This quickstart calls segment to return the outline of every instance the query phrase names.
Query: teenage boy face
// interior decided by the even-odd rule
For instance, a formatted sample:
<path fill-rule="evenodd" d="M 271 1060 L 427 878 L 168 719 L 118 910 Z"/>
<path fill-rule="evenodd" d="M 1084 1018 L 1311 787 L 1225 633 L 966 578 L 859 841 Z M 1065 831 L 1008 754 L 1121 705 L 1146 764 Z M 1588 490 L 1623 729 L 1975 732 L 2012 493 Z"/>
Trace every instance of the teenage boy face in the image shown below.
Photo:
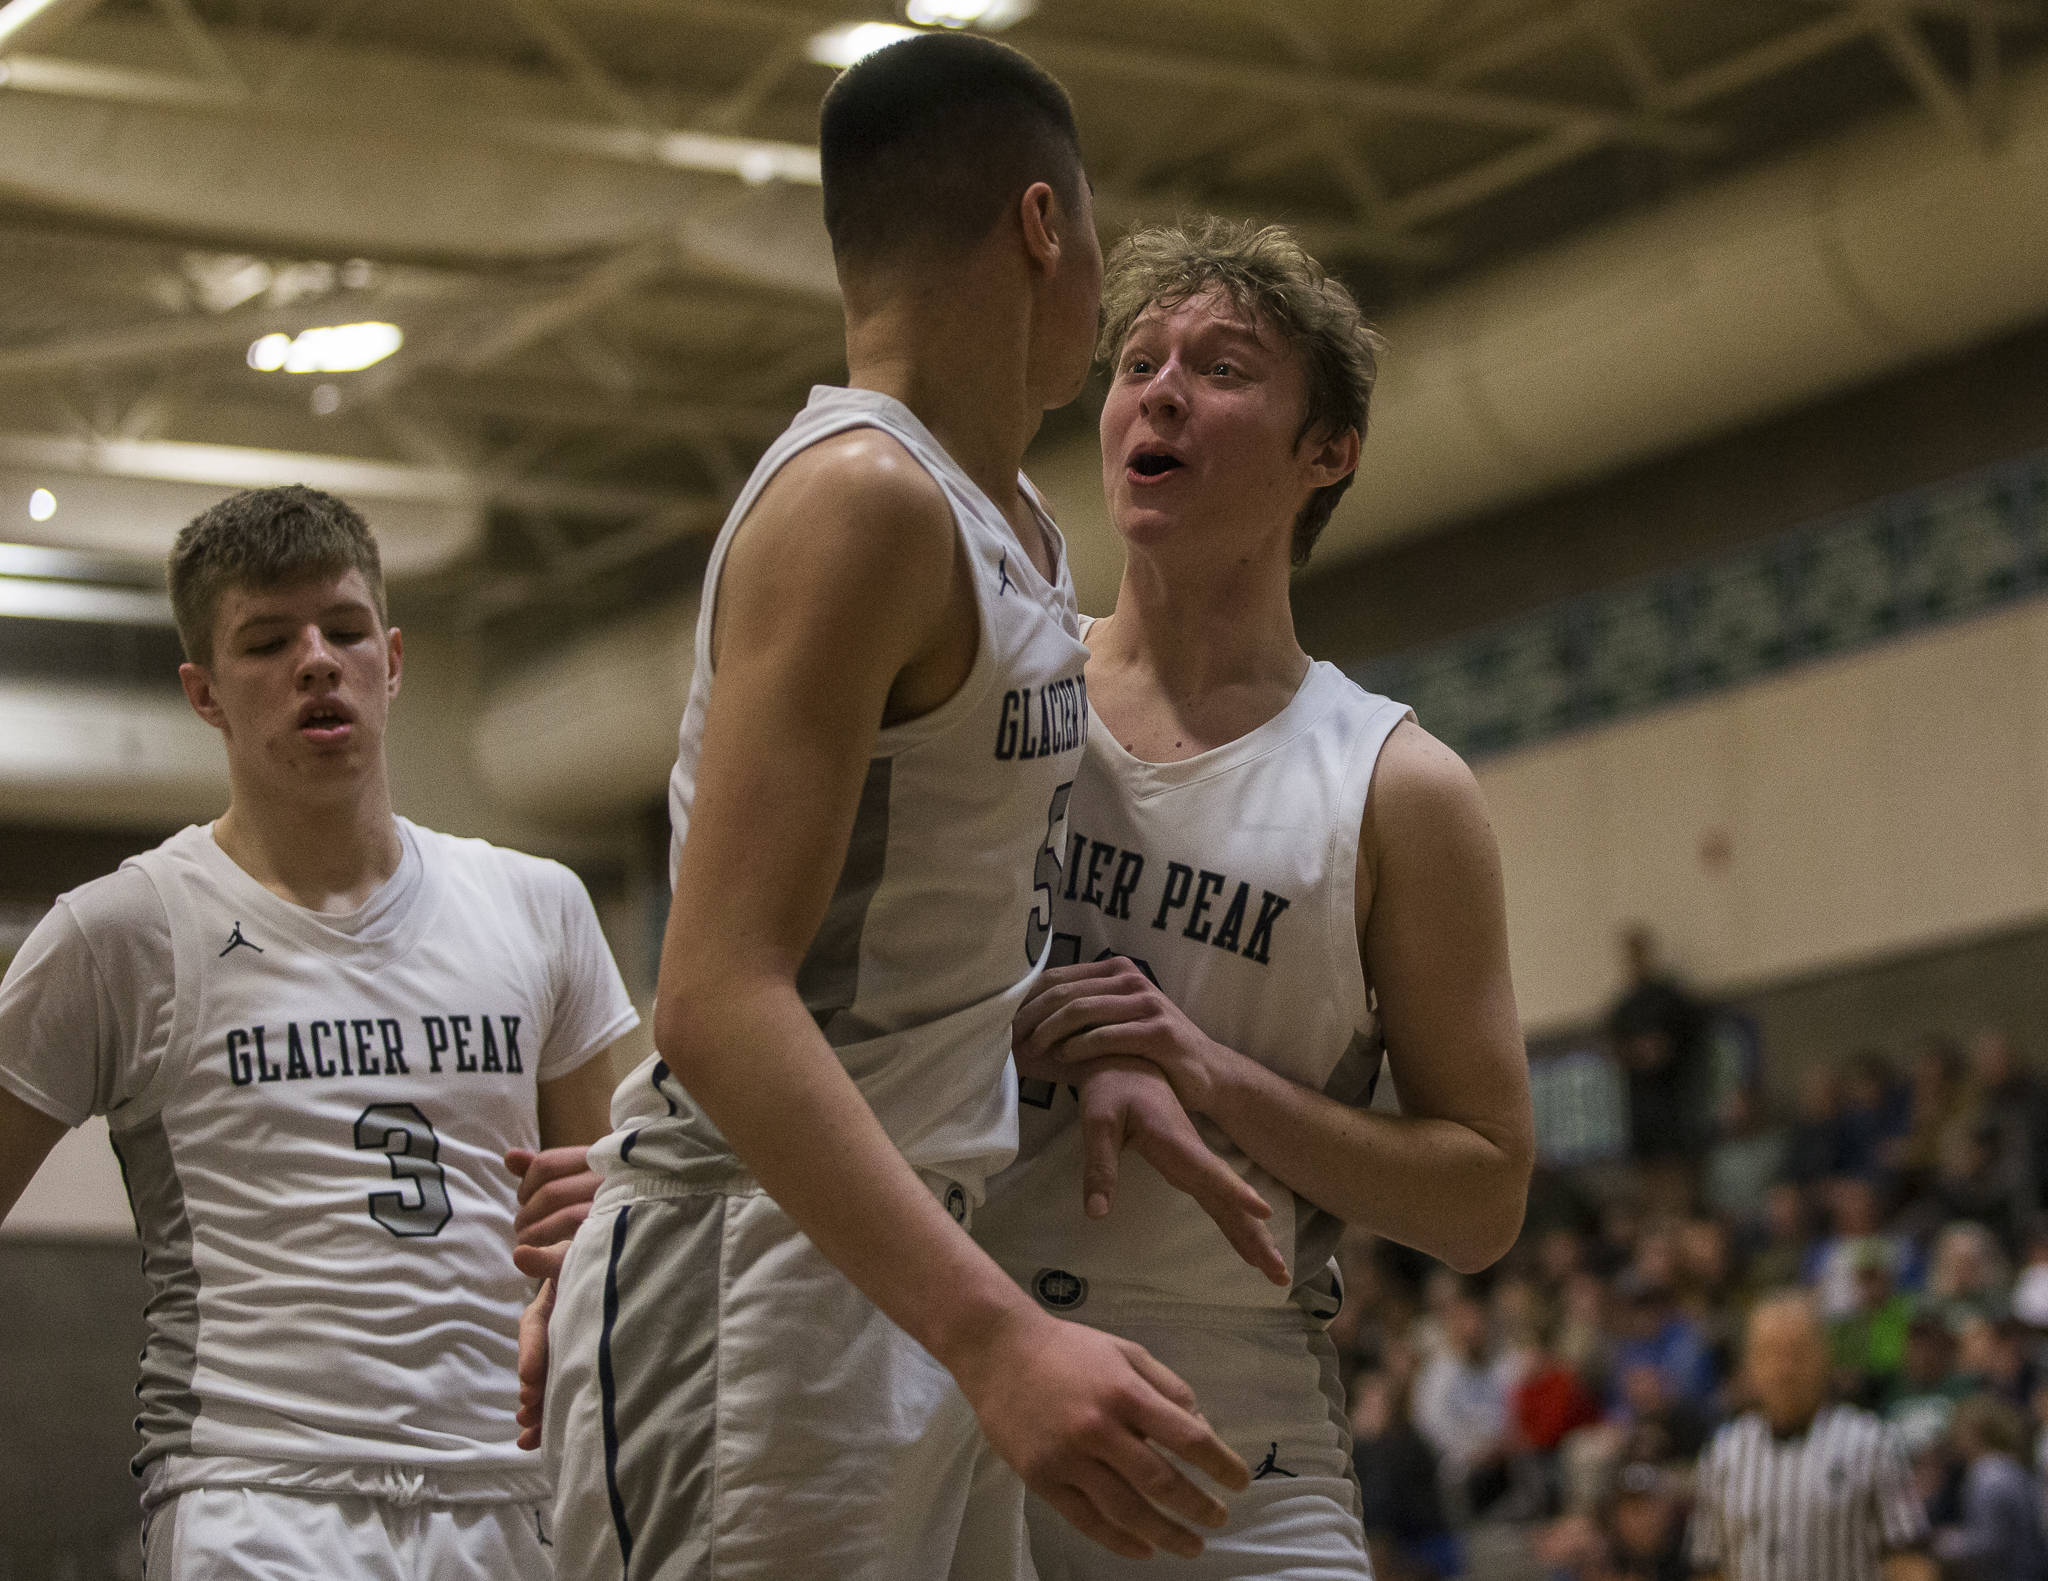
<path fill-rule="evenodd" d="M 353 569 L 337 577 L 317 577 L 275 588 L 231 587 L 223 594 L 215 618 L 213 652 L 208 665 L 183 665 L 179 674 L 195 712 L 222 731 L 236 778 L 290 794 L 341 792 L 382 767 L 387 708 L 399 689 L 402 649 L 399 631 L 383 627 L 364 577 Z"/>
<path fill-rule="evenodd" d="M 1150 307 L 1137 319 L 1119 352 L 1100 422 L 1106 500 L 1118 531 L 1133 546 L 1209 539 L 1246 557 L 1276 546 L 1284 558 L 1294 522 L 1313 490 L 1343 477 L 1355 463 L 1356 446 L 1311 435 L 1297 440 L 1306 413 L 1306 378 L 1298 355 L 1270 330 L 1246 317 L 1220 292 L 1205 292 L 1170 308 Z"/>

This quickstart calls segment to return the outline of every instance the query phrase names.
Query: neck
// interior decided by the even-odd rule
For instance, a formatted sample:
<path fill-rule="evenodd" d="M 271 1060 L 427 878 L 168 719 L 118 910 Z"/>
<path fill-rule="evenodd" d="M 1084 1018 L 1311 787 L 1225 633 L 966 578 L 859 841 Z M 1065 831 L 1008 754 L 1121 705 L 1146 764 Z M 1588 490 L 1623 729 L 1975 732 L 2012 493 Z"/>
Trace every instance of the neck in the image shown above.
<path fill-rule="evenodd" d="M 1008 511 L 1018 499 L 1017 473 L 1044 414 L 1029 386 L 1030 316 L 1026 299 L 1000 279 L 987 279 L 991 265 L 972 257 L 945 278 L 906 277 L 857 306 L 849 298 L 847 334 L 849 385 L 892 396 L 917 416 L 971 480 L 998 506 Z"/>
<path fill-rule="evenodd" d="M 232 775 L 230 805 L 213 826 L 213 839 L 237 865 L 282 899 L 315 911 L 348 912 L 363 904 L 397 870 L 403 849 L 390 801 L 388 782 L 381 771 L 368 779 L 345 808 L 253 794 Z"/>
<path fill-rule="evenodd" d="M 1167 696 L 1190 699 L 1225 687 L 1278 686 L 1290 693 L 1298 687 L 1310 664 L 1294 633 L 1286 561 L 1273 555 L 1208 561 L 1170 546 L 1161 549 L 1129 547 L 1114 614 L 1091 632 L 1090 649 L 1110 664 L 1142 664 Z"/>
<path fill-rule="evenodd" d="M 1820 1408 L 1820 1401 L 1802 1410 L 1783 1416 L 1764 1411 L 1765 1419 L 1774 1434 L 1780 1437 L 1792 1437 L 1804 1432 L 1810 1427 Z"/>

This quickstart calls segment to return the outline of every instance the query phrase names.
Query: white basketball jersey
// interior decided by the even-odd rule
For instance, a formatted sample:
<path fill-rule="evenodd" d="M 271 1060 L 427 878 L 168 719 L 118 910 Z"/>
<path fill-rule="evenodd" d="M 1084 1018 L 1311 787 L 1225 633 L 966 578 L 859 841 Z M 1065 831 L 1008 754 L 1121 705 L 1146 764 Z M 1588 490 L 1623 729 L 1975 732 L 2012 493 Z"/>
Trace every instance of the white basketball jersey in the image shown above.
<path fill-rule="evenodd" d="M 896 439 L 943 489 L 972 563 L 981 634 L 973 669 L 959 691 L 931 714 L 881 730 L 834 895 L 797 977 L 806 1006 L 906 1160 L 963 1188 L 955 1214 L 982 1197 L 986 1177 L 1009 1162 L 1015 1147 L 1015 1084 L 1008 1071 L 1009 1021 L 1047 950 L 1069 790 L 1086 736 L 1085 655 L 1064 547 L 1028 482 L 1023 485 L 1059 557 L 1056 580 L 1050 586 L 1020 549 L 1006 519 L 903 404 L 873 391 L 819 386 L 789 429 L 767 451 L 735 505 L 708 563 L 696 642 L 695 669 L 669 795 L 677 848 L 687 835 L 705 712 L 714 682 L 710 638 L 718 579 L 735 532 L 765 486 L 790 458 L 819 441 L 855 428 L 876 428 Z M 608 1172 L 699 1179 L 738 1172 L 725 1140 L 656 1055 L 621 1083 L 612 1108 L 616 1132 L 591 1155 Z"/>
<path fill-rule="evenodd" d="M 412 887 L 354 935 L 274 895 L 228 858 L 205 828 L 192 827 L 128 863 L 148 876 L 169 920 L 175 987 L 172 1030 L 153 1077 L 109 1116 L 143 1246 L 151 1291 L 142 1372 L 139 1470 L 162 1455 L 331 1465 L 390 1462 L 531 1481 L 536 1461 L 516 1448 L 516 1327 L 529 1287 L 511 1261 L 517 1186 L 500 1161 L 506 1147 L 538 1145 L 536 1078 L 561 1075 L 629 1029 L 635 1020 L 579 882 L 557 864 L 404 824 L 403 835 L 417 853 Z"/>
<path fill-rule="evenodd" d="M 1139 963 L 1206 1035 L 1294 1081 L 1352 1104 L 1369 1102 L 1383 1050 L 1356 938 L 1355 879 L 1359 835 L 1372 772 L 1384 740 L 1409 712 L 1404 705 L 1364 692 L 1332 665 L 1317 662 L 1282 712 L 1238 740 L 1180 762 L 1157 765 L 1132 758 L 1098 719 L 1071 800 L 1050 964 L 1125 956 Z M 1071 1311 L 1098 1295 L 1251 1307 L 1305 1301 L 1322 1274 L 1342 1225 L 1259 1169 L 1216 1128 L 1203 1122 L 1203 1135 L 1274 1207 L 1269 1226 L 1296 1279 L 1292 1298 L 1241 1261 L 1203 1211 L 1132 1152 L 1123 1155 L 1112 1213 L 1093 1221 L 1082 1211 L 1079 1109 L 1072 1087 L 1023 1083 L 1018 1162 L 993 1182 L 975 1237 L 1048 1307 Z"/>

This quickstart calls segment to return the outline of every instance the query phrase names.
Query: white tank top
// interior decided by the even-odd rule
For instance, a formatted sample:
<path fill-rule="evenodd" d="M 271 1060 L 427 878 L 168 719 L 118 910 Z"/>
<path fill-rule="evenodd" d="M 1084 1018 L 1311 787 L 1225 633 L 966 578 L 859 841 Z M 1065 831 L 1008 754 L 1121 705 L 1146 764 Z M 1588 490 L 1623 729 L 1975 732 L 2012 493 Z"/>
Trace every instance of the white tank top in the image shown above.
<path fill-rule="evenodd" d="M 537 1079 L 565 1074 L 636 1021 L 580 883 L 557 864 L 401 823 L 408 860 L 348 933 L 269 892 L 196 826 L 130 861 L 154 886 L 168 920 L 175 991 L 170 1036 L 148 1085 L 109 1115 L 151 1283 L 142 1369 L 139 1470 L 165 1455 L 246 1462 L 405 1463 L 435 1471 L 494 1474 L 502 1492 L 548 1483 L 541 1467 L 515 1446 L 517 1324 L 529 1287 L 510 1260 L 517 1188 L 500 1161 L 506 1147 L 538 1145 Z"/>
<path fill-rule="evenodd" d="M 972 563 L 981 635 L 974 664 L 960 691 L 929 715 L 882 729 L 866 778 L 848 848 L 826 915 L 797 974 L 803 1000 L 896 1146 L 913 1166 L 946 1180 L 941 1190 L 958 1218 L 983 1196 L 986 1178 L 1015 1154 L 1015 1081 L 1009 1069 L 1009 1021 L 1048 949 L 1069 790 L 1086 738 L 1085 656 L 1063 544 L 1029 483 L 1023 485 L 1058 554 L 1057 580 L 1049 585 L 1019 548 L 1007 520 L 903 404 L 873 391 L 819 386 L 789 429 L 767 450 L 735 505 L 707 564 L 691 685 L 669 797 L 677 850 L 686 839 L 706 708 L 714 683 L 709 640 L 718 580 L 735 531 L 769 481 L 795 454 L 852 428 L 874 427 L 896 439 L 942 488 Z M 743 1176 L 726 1142 L 656 1054 L 624 1080 L 613 1099 L 614 1133 L 591 1154 L 606 1174 L 638 1193 Z"/>
<path fill-rule="evenodd" d="M 1368 1103 L 1382 1056 L 1379 1030 L 1356 939 L 1355 881 L 1359 834 L 1374 764 L 1389 733 L 1410 713 L 1404 705 L 1364 692 L 1333 666 L 1317 661 L 1283 711 L 1243 737 L 1178 763 L 1153 764 L 1131 757 L 1098 720 L 1072 796 L 1050 964 L 1120 955 L 1141 962 L 1164 991 L 1208 1036 L 1301 1084 L 1351 1103 Z M 1296 1302 L 1329 1316 L 1325 1268 L 1342 1225 L 1259 1169 L 1212 1124 L 1202 1134 L 1274 1207 L 1268 1226 L 1294 1274 L 1294 1291 L 1282 1291 L 1241 1261 L 1206 1214 L 1133 1152 L 1123 1154 L 1113 1212 L 1093 1221 L 1081 1209 L 1081 1130 L 1072 1087 L 1023 1083 L 1018 1162 L 993 1182 L 974 1234 L 1007 1270 L 1052 1310 L 1070 1313 L 1106 1296 L 1260 1308 Z"/>

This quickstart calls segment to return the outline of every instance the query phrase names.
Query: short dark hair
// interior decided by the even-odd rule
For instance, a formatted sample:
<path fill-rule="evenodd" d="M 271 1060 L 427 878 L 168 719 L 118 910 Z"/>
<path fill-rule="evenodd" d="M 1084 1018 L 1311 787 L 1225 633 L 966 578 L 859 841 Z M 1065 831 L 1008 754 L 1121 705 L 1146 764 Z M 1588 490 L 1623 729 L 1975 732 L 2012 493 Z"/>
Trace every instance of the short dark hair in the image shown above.
<path fill-rule="evenodd" d="M 381 624 L 386 622 L 385 592 L 378 548 L 363 517 L 343 500 L 301 484 L 242 491 L 207 509 L 180 531 L 167 562 L 167 579 L 174 617 L 186 658 L 197 665 L 211 663 L 215 620 L 222 595 L 231 587 L 273 588 L 317 577 L 336 577 L 353 570 L 363 574 Z"/>
<path fill-rule="evenodd" d="M 1302 357 L 1308 403 L 1297 443 L 1315 433 L 1330 439 L 1354 429 L 1364 443 L 1382 343 L 1345 285 L 1332 277 L 1282 227 L 1211 217 L 1135 231 L 1114 247 L 1106 266 L 1098 357 L 1113 366 L 1135 322 L 1150 308 L 1171 309 L 1205 292 L 1220 293 L 1237 313 L 1272 330 Z M 1297 520 L 1290 545 L 1293 565 L 1304 565 L 1335 508 L 1355 478 L 1355 472 L 1314 491 Z"/>
<path fill-rule="evenodd" d="M 842 265 L 887 261 L 917 248 L 969 246 L 987 236 L 1003 213 L 1035 182 L 1046 181 L 1069 208 L 1078 207 L 1083 181 L 1077 128 L 1067 93 L 1048 73 L 1013 48 L 970 33 L 926 33 L 883 48 L 844 71 L 825 96 L 820 115 L 820 149 L 825 219 L 835 258 Z"/>

